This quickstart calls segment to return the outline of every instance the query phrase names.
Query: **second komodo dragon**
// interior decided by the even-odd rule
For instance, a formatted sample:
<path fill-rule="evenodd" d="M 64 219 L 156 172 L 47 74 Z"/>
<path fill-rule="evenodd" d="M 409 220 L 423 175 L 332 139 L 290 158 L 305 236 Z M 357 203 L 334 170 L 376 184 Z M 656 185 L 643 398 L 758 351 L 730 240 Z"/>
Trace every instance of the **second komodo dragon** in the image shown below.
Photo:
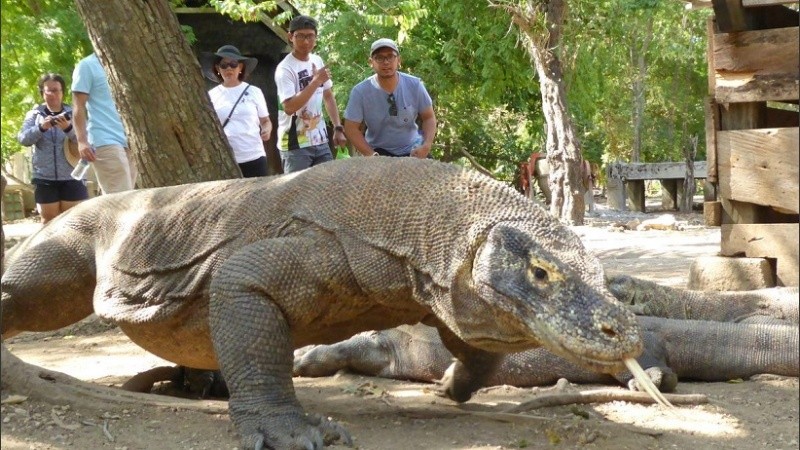
<path fill-rule="evenodd" d="M 357 158 L 329 163 L 286 176 L 213 182 L 110 194 L 83 203 L 55 219 L 8 254 L 2 281 L 2 336 L 4 340 L 23 331 L 49 331 L 72 324 L 93 313 L 116 324 L 135 343 L 158 356 L 187 367 L 221 370 L 231 392 L 229 410 L 245 448 L 320 448 L 337 440 L 350 443 L 349 435 L 336 421 L 306 413 L 296 398 L 292 382 L 293 349 L 312 344 L 335 343 L 363 331 L 421 322 L 436 327 L 445 346 L 459 361 L 444 393 L 456 401 L 465 401 L 488 380 L 501 358 L 501 354 L 541 346 L 583 367 L 607 373 L 618 372 L 642 351 L 641 331 L 633 314 L 606 290 L 601 262 L 586 251 L 577 236 L 532 202 L 501 183 L 453 165 L 410 158 Z"/>

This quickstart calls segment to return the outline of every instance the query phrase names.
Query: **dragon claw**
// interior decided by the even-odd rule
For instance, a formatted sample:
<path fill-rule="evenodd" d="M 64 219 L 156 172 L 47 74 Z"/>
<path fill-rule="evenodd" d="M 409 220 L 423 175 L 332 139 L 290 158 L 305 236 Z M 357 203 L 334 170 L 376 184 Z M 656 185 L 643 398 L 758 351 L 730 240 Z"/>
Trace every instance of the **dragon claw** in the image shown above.
<path fill-rule="evenodd" d="M 351 437 L 344 427 L 329 418 L 313 414 L 303 415 L 301 420 L 297 421 L 295 416 L 287 422 L 273 416 L 262 426 L 248 434 L 243 434 L 242 447 L 246 449 L 261 450 L 320 450 L 338 441 L 342 444 L 349 447 L 353 446 Z M 280 423 L 284 426 L 275 426 Z"/>

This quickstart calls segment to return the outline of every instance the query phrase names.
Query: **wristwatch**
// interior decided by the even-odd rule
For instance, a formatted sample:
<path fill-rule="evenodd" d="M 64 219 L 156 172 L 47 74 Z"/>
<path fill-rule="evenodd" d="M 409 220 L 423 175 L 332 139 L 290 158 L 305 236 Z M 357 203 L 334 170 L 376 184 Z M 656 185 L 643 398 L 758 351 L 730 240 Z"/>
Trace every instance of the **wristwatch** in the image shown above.
<path fill-rule="evenodd" d="M 334 130 L 337 131 L 344 132 L 344 127 L 341 125 L 336 125 L 335 127 L 334 125 Z"/>

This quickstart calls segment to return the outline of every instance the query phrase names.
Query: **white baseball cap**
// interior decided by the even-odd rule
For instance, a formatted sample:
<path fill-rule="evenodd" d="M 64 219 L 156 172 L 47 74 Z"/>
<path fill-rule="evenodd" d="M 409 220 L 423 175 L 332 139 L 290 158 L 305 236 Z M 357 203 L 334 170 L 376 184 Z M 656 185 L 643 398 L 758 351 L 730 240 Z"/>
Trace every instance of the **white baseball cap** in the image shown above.
<path fill-rule="evenodd" d="M 378 50 L 382 48 L 389 48 L 393 50 L 399 54 L 398 48 L 396 44 L 393 40 L 386 38 L 382 38 L 373 42 L 371 46 L 371 50 L 370 55 L 372 55 Z"/>

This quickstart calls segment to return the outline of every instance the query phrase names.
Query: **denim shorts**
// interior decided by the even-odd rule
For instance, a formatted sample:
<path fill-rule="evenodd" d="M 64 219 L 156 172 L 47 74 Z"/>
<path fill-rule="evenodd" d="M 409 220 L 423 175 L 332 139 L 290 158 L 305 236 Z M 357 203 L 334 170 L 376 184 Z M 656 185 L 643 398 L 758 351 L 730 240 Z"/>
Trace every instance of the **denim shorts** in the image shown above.
<path fill-rule="evenodd" d="M 72 202 L 85 200 L 89 198 L 87 189 L 83 181 L 75 180 L 51 180 L 35 179 L 31 182 L 36 186 L 34 195 L 36 204 L 41 204 L 56 203 L 62 201 L 68 201 Z"/>

